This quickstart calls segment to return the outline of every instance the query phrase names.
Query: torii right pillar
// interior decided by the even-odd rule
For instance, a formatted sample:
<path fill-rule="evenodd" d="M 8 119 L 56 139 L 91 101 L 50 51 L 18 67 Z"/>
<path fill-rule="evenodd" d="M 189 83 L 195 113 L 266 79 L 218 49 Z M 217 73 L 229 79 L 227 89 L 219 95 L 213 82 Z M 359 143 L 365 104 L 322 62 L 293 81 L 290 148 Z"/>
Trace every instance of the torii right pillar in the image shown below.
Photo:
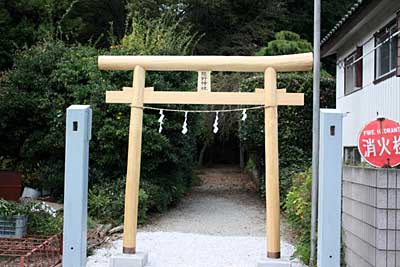
<path fill-rule="evenodd" d="M 274 68 L 269 67 L 265 70 L 264 79 L 265 101 L 265 153 L 265 163 L 266 213 L 267 248 L 267 258 L 280 259 L 280 206 L 279 183 L 279 167 L 278 144 L 278 127 L 277 82 L 277 74 Z"/>

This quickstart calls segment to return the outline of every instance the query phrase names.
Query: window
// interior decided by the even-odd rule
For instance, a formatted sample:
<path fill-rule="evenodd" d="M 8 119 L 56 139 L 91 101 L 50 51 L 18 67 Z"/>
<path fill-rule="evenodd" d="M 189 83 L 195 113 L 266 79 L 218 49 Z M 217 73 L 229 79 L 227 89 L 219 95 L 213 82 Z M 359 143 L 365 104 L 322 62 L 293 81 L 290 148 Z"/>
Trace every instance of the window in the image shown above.
<path fill-rule="evenodd" d="M 397 50 L 398 40 L 397 36 L 393 36 L 397 31 L 397 23 L 392 23 L 386 27 L 376 34 L 376 47 L 377 45 L 376 54 L 376 79 L 382 78 L 390 74 L 395 73 L 397 66 Z"/>
<path fill-rule="evenodd" d="M 361 156 L 357 147 L 344 147 L 344 163 L 347 165 L 359 165 L 361 162 Z"/>
<path fill-rule="evenodd" d="M 345 59 L 345 95 L 347 95 L 355 91 L 359 90 L 362 86 L 362 47 L 358 47 L 357 50 Z"/>

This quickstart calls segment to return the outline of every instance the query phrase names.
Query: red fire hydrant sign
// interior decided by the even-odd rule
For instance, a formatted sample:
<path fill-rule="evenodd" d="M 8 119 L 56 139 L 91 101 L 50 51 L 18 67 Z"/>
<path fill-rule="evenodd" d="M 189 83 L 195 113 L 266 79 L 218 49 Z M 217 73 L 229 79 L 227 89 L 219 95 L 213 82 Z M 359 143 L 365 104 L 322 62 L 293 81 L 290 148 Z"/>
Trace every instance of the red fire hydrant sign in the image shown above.
<path fill-rule="evenodd" d="M 364 126 L 359 135 L 358 142 L 358 148 L 361 155 L 368 163 L 378 168 L 393 167 L 400 164 L 400 123 L 386 118 L 380 118 L 370 122 Z"/>

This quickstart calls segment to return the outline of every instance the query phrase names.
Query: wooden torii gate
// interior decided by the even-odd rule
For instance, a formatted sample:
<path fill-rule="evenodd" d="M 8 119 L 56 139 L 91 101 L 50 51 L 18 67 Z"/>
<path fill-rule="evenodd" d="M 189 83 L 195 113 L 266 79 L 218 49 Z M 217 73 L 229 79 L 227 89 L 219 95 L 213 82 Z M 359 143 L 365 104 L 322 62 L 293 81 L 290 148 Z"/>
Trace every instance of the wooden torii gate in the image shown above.
<path fill-rule="evenodd" d="M 304 105 L 304 96 L 300 93 L 287 93 L 285 89 L 277 89 L 277 72 L 283 72 L 306 71 L 312 69 L 313 57 L 311 52 L 303 54 L 276 56 L 137 56 L 98 56 L 98 67 L 103 70 L 133 70 L 133 87 L 124 87 L 123 91 L 106 91 L 106 103 L 124 103 L 131 104 L 131 113 L 129 131 L 129 140 L 125 200 L 123 246 L 123 253 L 130 254 L 136 254 L 136 244 L 139 184 L 141 159 L 143 104 L 196 104 L 209 105 L 213 104 L 228 105 L 265 105 L 265 164 L 266 210 L 267 258 L 280 258 L 280 212 L 279 189 L 278 140 L 278 113 L 277 109 L 279 105 Z M 156 91 L 152 88 L 145 88 L 145 71 L 195 71 L 209 76 L 211 71 L 244 72 L 264 72 L 264 89 L 257 89 L 253 92 L 211 92 L 210 87 L 201 89 L 196 92 Z"/>

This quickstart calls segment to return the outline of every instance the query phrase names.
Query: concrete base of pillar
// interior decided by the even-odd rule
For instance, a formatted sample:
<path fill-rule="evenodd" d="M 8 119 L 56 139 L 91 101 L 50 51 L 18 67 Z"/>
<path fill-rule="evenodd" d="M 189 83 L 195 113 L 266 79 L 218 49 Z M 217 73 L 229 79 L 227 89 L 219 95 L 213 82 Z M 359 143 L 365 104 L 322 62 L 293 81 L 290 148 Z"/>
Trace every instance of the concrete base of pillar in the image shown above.
<path fill-rule="evenodd" d="M 288 259 L 280 258 L 282 259 L 271 259 L 268 258 L 264 259 L 258 260 L 257 267 L 292 267 L 291 261 Z"/>
<path fill-rule="evenodd" d="M 138 252 L 135 254 L 122 254 L 114 256 L 111 257 L 109 267 L 144 267 L 148 262 L 148 253 L 142 252 Z"/>

